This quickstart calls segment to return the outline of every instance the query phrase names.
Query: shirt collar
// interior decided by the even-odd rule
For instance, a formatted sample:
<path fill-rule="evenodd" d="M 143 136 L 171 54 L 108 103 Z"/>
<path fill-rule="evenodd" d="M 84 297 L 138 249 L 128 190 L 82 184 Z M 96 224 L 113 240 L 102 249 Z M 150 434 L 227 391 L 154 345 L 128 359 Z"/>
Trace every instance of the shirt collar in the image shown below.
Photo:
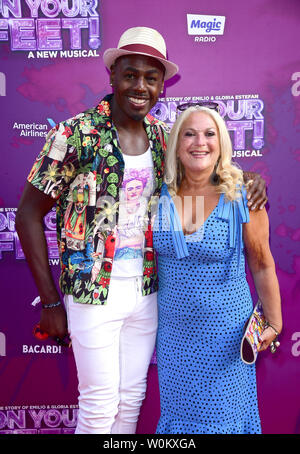
<path fill-rule="evenodd" d="M 96 107 L 96 110 L 101 117 L 102 121 L 101 122 L 101 126 L 105 128 L 111 128 L 112 126 L 112 122 L 111 109 L 110 105 L 113 94 L 109 94 L 104 97 Z"/>

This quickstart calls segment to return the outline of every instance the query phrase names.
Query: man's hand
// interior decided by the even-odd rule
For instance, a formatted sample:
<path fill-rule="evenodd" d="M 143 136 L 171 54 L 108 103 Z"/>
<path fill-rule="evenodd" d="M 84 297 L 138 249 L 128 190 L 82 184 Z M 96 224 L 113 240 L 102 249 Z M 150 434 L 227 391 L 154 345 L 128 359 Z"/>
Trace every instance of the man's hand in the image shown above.
<path fill-rule="evenodd" d="M 61 304 L 60 306 L 49 308 L 42 309 L 41 313 L 40 326 L 41 331 L 45 332 L 51 337 L 62 339 L 68 334 L 66 312 L 64 306 Z"/>
<path fill-rule="evenodd" d="M 248 184 L 247 191 L 248 207 L 252 210 L 263 209 L 268 200 L 266 192 L 266 182 L 259 174 L 251 172 L 244 172 L 243 175 L 245 184 Z"/>

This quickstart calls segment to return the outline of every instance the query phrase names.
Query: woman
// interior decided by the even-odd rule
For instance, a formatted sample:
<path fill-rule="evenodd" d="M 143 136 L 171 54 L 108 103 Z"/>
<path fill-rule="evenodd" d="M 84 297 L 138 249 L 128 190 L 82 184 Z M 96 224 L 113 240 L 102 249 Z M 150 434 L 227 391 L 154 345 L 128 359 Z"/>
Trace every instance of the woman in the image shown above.
<path fill-rule="evenodd" d="M 225 123 L 218 113 L 204 107 L 190 107 L 180 115 L 172 129 L 167 152 L 165 182 L 154 227 L 154 246 L 158 254 L 159 290 L 158 294 L 159 322 L 157 341 L 157 356 L 161 401 L 161 415 L 156 433 L 201 433 L 261 433 L 257 399 L 255 365 L 246 365 L 240 359 L 240 345 L 245 324 L 254 308 L 246 279 L 244 249 L 254 280 L 257 293 L 263 304 L 264 313 L 270 325 L 263 331 L 261 350 L 265 350 L 280 332 L 282 328 L 280 293 L 273 259 L 269 248 L 267 212 L 263 209 L 249 214 L 243 186 L 242 172 L 231 161 L 232 151 L 230 138 Z"/>

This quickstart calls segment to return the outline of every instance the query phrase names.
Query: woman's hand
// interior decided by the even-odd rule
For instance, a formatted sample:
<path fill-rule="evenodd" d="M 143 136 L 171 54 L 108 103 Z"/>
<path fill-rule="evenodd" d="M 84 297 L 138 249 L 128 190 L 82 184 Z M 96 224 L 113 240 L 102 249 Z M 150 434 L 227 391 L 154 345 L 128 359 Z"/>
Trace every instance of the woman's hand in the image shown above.
<path fill-rule="evenodd" d="M 247 184 L 247 191 L 248 207 L 252 210 L 263 209 L 268 200 L 266 192 L 266 182 L 259 174 L 251 172 L 244 172 L 243 175 L 245 184 Z"/>
<path fill-rule="evenodd" d="M 269 326 L 263 331 L 263 332 L 261 336 L 260 337 L 261 343 L 259 349 L 259 351 L 263 351 L 267 349 L 270 345 L 277 337 L 277 336 L 273 328 Z"/>

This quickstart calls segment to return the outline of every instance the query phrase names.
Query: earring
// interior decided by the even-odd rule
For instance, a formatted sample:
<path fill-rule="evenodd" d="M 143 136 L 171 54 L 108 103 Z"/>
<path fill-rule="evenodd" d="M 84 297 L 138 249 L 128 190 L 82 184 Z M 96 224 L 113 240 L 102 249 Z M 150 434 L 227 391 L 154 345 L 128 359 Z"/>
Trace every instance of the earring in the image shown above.
<path fill-rule="evenodd" d="M 211 184 L 216 186 L 217 185 L 220 183 L 220 176 L 217 174 L 216 170 L 219 163 L 219 160 L 218 160 L 214 167 L 214 169 L 210 177 L 210 180 Z"/>

